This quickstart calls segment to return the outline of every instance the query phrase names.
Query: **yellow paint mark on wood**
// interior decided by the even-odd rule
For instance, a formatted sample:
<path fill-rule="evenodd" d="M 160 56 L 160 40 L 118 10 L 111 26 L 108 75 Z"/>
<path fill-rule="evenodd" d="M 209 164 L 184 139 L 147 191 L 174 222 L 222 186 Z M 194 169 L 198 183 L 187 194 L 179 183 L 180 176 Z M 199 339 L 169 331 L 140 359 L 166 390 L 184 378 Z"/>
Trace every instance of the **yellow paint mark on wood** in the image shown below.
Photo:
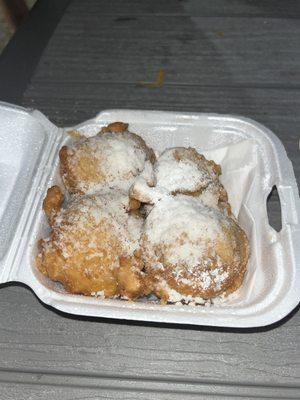
<path fill-rule="evenodd" d="M 139 82 L 139 85 L 152 89 L 161 87 L 164 85 L 165 71 L 164 69 L 160 69 L 157 75 L 156 80 L 155 82 L 151 83 L 143 82 Z"/>

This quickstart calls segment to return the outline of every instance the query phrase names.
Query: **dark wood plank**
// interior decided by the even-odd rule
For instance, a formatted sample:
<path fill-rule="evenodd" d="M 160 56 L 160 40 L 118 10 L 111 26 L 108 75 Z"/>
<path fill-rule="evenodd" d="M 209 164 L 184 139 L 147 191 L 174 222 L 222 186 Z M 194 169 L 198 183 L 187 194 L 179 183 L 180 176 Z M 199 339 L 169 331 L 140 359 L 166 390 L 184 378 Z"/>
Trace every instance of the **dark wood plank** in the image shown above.
<path fill-rule="evenodd" d="M 85 0 L 84 2 L 79 0 L 74 3 L 74 7 L 72 12 L 83 15 L 87 9 L 90 15 L 98 13 L 101 6 L 101 15 L 107 14 L 114 15 L 123 15 L 127 16 L 136 15 L 180 15 L 214 17 L 256 17 L 271 18 L 275 17 L 284 18 L 299 18 L 300 14 L 300 5 L 298 0 L 287 0 L 283 2 L 279 0 L 184 0 L 125 0 L 102 0 L 100 6 L 98 0 Z"/>
<path fill-rule="evenodd" d="M 73 8 L 76 2 L 69 7 L 69 11 L 57 29 L 55 35 L 51 40 L 35 74 L 34 82 L 47 81 L 57 84 L 61 82 L 104 82 L 135 83 L 139 81 L 154 81 L 159 70 L 165 69 L 165 82 L 172 84 L 192 84 L 229 86 L 243 86 L 300 87 L 300 48 L 298 44 L 300 36 L 300 20 L 278 19 L 270 19 L 263 21 L 258 18 L 216 18 L 163 16 L 159 17 L 137 17 L 121 20 L 115 16 L 102 16 L 100 2 L 98 12 L 81 14 L 75 12 Z"/>
<path fill-rule="evenodd" d="M 162 88 L 150 89 L 135 85 L 131 85 L 87 83 L 59 83 L 59 98 L 57 94 L 57 86 L 49 82 L 40 83 L 30 85 L 26 93 L 23 104 L 29 107 L 36 108 L 45 113 L 54 122 L 61 126 L 70 125 L 81 122 L 92 117 L 102 110 L 114 108 L 132 108 L 183 111 L 210 112 L 236 114 L 252 118 L 270 128 L 282 140 L 293 163 L 298 181 L 300 184 L 299 139 L 299 133 L 300 115 L 296 112 L 300 107 L 300 90 L 287 90 L 259 88 L 194 86 L 188 85 L 166 85 Z"/>
<path fill-rule="evenodd" d="M 23 399 L 40 400 L 53 398 L 72 399 L 126 399 L 135 400 L 139 399 L 143 400 L 156 399 L 168 400 L 195 399 L 211 399 L 213 394 L 213 399 L 218 400 L 232 400 L 233 396 L 236 400 L 248 399 L 251 392 L 251 398 L 255 398 L 264 399 L 268 398 L 277 399 L 299 399 L 299 388 L 280 386 L 280 387 L 245 385 L 232 385 L 222 384 L 215 386 L 212 391 L 212 383 L 202 383 L 174 381 L 166 381 L 154 380 L 105 378 L 97 376 L 87 376 L 34 373 L 14 372 L 1 373 L 0 379 L 7 377 L 8 381 L 1 381 L 1 388 L 4 393 L 3 400 L 10 399 Z"/>
<path fill-rule="evenodd" d="M 0 290 L 0 367 L 3 374 L 7 371 L 19 373 L 26 372 L 40 375 L 51 373 L 69 376 L 70 384 L 75 385 L 72 376 L 78 377 L 78 383 L 85 377 L 119 379 L 123 378 L 129 381 L 133 379 L 184 383 L 193 386 L 209 384 L 211 392 L 216 385 L 248 386 L 257 385 L 262 392 L 264 386 L 299 388 L 300 369 L 299 350 L 300 319 L 298 314 L 275 329 L 245 330 L 221 330 L 189 326 L 135 323 L 100 319 L 78 318 L 55 312 L 41 305 L 31 292 L 21 287 L 8 287 Z"/>
<path fill-rule="evenodd" d="M 299 2 L 217 0 L 211 1 L 129 0 L 75 1 L 68 8 L 49 43 L 23 99 L 23 105 L 40 109 L 60 126 L 71 125 L 89 118 L 102 110 L 110 108 L 132 108 L 241 114 L 255 119 L 271 128 L 282 140 L 294 165 L 297 178 L 300 183 L 299 141 L 300 101 Z M 300 388 L 300 313 L 295 310 L 292 317 L 271 327 L 253 330 L 237 330 L 128 322 L 99 319 L 78 318 L 59 313 L 42 305 L 30 291 L 21 287 L 5 287 L 0 290 L 0 378 L 8 398 L 137 398 L 146 399 L 213 398 L 230 399 L 234 396 L 265 398 L 297 398 Z M 139 80 L 153 81 L 160 68 L 167 70 L 163 88 L 149 89 L 138 84 Z M 279 222 L 279 209 L 270 211 L 275 222 Z"/>

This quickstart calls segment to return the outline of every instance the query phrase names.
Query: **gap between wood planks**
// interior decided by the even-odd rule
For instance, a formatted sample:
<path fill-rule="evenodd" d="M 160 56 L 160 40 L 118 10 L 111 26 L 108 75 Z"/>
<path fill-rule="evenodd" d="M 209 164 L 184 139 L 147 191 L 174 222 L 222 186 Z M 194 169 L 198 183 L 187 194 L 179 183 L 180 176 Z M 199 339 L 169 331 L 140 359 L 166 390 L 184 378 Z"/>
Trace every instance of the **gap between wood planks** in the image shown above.
<path fill-rule="evenodd" d="M 133 392 L 169 393 L 191 395 L 218 395 L 235 397 L 256 398 L 264 398 L 281 399 L 286 396 L 291 399 L 298 399 L 298 394 L 300 389 L 300 385 L 283 385 L 255 383 L 227 382 L 223 381 L 183 379 L 175 377 L 165 378 L 151 377 L 139 377 L 119 374 L 113 375 L 106 374 L 53 372 L 42 370 L 29 370 L 25 371 L 18 369 L 10 369 L 0 368 L 0 382 L 7 383 L 44 386 L 67 387 L 92 388 Z"/>

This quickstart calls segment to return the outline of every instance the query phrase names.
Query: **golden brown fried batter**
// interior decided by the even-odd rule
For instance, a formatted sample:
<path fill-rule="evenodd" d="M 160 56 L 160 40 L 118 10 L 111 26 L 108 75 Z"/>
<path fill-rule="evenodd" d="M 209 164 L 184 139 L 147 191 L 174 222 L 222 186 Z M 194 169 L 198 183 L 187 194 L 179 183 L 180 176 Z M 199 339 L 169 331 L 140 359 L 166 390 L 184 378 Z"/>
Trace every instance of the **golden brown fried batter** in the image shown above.
<path fill-rule="evenodd" d="M 54 221 L 55 216 L 56 216 L 61 209 L 64 200 L 64 196 L 58 186 L 54 186 L 48 189 L 46 197 L 43 202 L 43 208 L 47 217 L 50 226 L 52 226 Z"/>
<path fill-rule="evenodd" d="M 64 183 L 69 193 L 86 194 L 101 190 L 106 190 L 109 188 L 124 190 L 128 190 L 136 176 L 143 171 L 146 161 L 153 163 L 155 160 L 155 155 L 152 149 L 148 147 L 143 139 L 139 136 L 127 130 L 128 124 L 120 122 L 115 122 L 105 127 L 95 136 L 83 139 L 75 143 L 72 149 L 66 146 L 62 147 L 59 154 L 60 160 L 60 172 Z"/>
<path fill-rule="evenodd" d="M 164 151 L 156 162 L 154 153 L 141 137 L 128 131 L 128 123 L 115 122 L 103 127 L 97 136 L 79 139 L 71 149 L 65 146 L 60 150 L 60 170 L 63 181 L 71 197 L 71 201 L 63 208 L 64 197 L 59 187 L 55 186 L 48 190 L 43 206 L 52 230 L 49 237 L 39 242 L 39 253 L 36 259 L 37 268 L 49 278 L 62 283 L 69 293 L 115 298 L 135 299 L 154 292 L 163 302 L 198 302 L 235 291 L 242 283 L 249 255 L 248 239 L 232 215 L 226 191 L 220 182 L 221 168 L 217 163 L 208 160 L 194 149 L 179 147 Z"/>
<path fill-rule="evenodd" d="M 57 213 L 57 203 L 51 200 L 51 196 L 56 189 L 48 190 L 48 195 L 44 203 L 47 207 L 47 211 L 52 219 L 52 231 L 49 238 L 40 241 L 40 250 L 36 260 L 38 269 L 52 280 L 61 282 L 68 292 L 87 295 L 96 294 L 108 297 L 121 295 L 128 298 L 133 298 L 142 294 L 145 289 L 143 282 L 144 275 L 141 271 L 142 267 L 141 260 L 137 256 L 139 248 L 139 240 L 142 223 L 142 219 L 137 213 L 131 214 L 128 210 L 128 196 L 120 192 L 110 192 L 97 195 L 83 196 L 76 198 L 64 209 Z M 135 278 L 129 285 L 127 275 Z M 54 203 L 55 211 L 51 212 L 50 205 Z"/>
<path fill-rule="evenodd" d="M 120 257 L 119 261 L 120 265 L 118 269 L 116 269 L 116 278 L 118 283 L 119 291 L 120 295 L 124 298 L 134 299 L 142 295 L 146 295 L 150 294 L 152 288 L 149 284 L 149 280 L 143 271 L 144 265 L 141 255 L 139 250 L 134 255 L 134 257 Z"/>
<path fill-rule="evenodd" d="M 101 129 L 101 133 L 111 132 L 112 133 L 122 133 L 128 130 L 128 126 L 130 126 L 126 123 L 120 122 L 113 122 L 106 126 Z"/>
<path fill-rule="evenodd" d="M 244 275 L 249 255 L 248 239 L 243 231 L 232 218 L 228 217 L 219 211 L 208 207 L 191 197 L 183 195 L 175 196 L 168 196 L 161 198 L 154 206 L 147 218 L 142 236 L 142 252 L 148 277 L 152 278 L 155 293 L 164 301 L 176 302 L 181 301 L 196 301 L 213 298 L 223 293 L 230 293 L 239 287 Z"/>
<path fill-rule="evenodd" d="M 200 199 L 205 204 L 211 207 L 217 208 L 229 215 L 231 211 L 226 191 L 218 178 L 221 174 L 221 167 L 213 161 L 207 159 L 193 148 L 188 148 L 178 147 L 165 150 L 160 156 L 154 166 L 154 171 L 157 183 L 157 186 L 165 188 L 173 195 L 182 194 L 189 195 Z"/>

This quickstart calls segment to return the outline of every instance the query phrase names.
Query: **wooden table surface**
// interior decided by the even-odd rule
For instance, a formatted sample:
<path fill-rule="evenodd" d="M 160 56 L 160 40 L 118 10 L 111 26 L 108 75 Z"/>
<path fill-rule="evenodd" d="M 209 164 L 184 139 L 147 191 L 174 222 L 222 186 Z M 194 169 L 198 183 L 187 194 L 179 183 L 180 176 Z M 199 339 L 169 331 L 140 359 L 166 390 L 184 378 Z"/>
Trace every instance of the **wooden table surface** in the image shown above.
<path fill-rule="evenodd" d="M 300 117 L 300 1 L 242 0 L 112 0 L 61 1 L 54 11 L 49 4 L 39 17 L 28 21 L 22 37 L 18 34 L 0 61 L 0 97 L 43 111 L 55 123 L 62 126 L 74 124 L 92 117 L 101 110 L 112 108 L 131 108 L 240 114 L 255 119 L 272 129 L 283 142 L 292 161 L 298 182 L 300 178 L 299 145 Z M 282 321 L 266 328 L 239 330 L 82 318 L 60 313 L 42 304 L 30 290 L 20 285 L 7 285 L 0 289 L 0 399 L 170 399 L 203 398 L 223 399 L 242 398 L 300 398 L 300 314 L 297 309 Z M 270 203 L 273 226 L 280 226 L 280 210 L 275 196 Z M 139 81 L 154 82 L 160 70 L 166 71 L 162 87 L 150 88 L 140 85 Z M 48 22 L 41 34 L 41 21 L 45 16 Z M 33 56 L 33 46 L 39 49 Z M 2 73 L 5 68 L 7 80 Z"/>

